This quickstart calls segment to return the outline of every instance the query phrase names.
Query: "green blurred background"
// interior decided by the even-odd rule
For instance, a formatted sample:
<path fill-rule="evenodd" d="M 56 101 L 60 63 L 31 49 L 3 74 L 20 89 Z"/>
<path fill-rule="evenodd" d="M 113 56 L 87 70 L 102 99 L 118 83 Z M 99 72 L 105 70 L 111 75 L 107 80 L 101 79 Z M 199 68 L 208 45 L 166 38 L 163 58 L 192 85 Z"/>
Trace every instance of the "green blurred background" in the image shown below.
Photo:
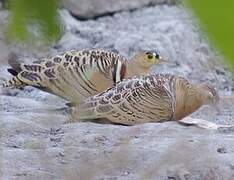
<path fill-rule="evenodd" d="M 33 38 L 41 39 L 44 41 L 52 41 L 58 39 L 60 35 L 60 29 L 59 24 L 57 19 L 58 17 L 57 11 L 58 7 L 58 0 L 8 0 L 5 5 L 8 6 L 12 13 L 10 24 L 9 23 L 8 37 L 15 40 L 25 40 Z M 29 30 L 29 25 L 31 24 L 36 25 L 37 28 L 33 30 Z"/>
<path fill-rule="evenodd" d="M 232 69 L 231 69 L 233 72 L 234 64 L 234 36 L 233 32 L 234 28 L 234 0 L 227 0 L 223 1 L 219 0 L 187 0 L 187 4 L 198 18 L 202 27 L 204 31 L 208 36 L 212 44 L 217 47 L 217 48 L 224 56 L 226 60 L 230 65 Z"/>
<path fill-rule="evenodd" d="M 60 37 L 61 33 L 60 27 L 57 18 L 58 18 L 57 9 L 59 5 L 59 0 L 8 0 L 6 4 L 12 12 L 12 17 L 10 23 L 8 32 L 8 36 L 12 39 L 24 40 L 32 38 L 40 38 L 48 42 L 55 41 Z M 184 0 L 185 4 L 191 9 L 198 18 L 201 25 L 202 32 L 206 33 L 210 40 L 211 44 L 217 48 L 225 58 L 224 58 L 229 65 L 230 63 L 231 70 L 233 70 L 234 64 L 234 50 L 233 52 L 234 40 L 233 32 L 234 26 L 234 0 L 228 0 L 224 1 L 216 0 Z M 28 24 L 37 24 L 38 29 L 34 33 L 28 29 Z"/>

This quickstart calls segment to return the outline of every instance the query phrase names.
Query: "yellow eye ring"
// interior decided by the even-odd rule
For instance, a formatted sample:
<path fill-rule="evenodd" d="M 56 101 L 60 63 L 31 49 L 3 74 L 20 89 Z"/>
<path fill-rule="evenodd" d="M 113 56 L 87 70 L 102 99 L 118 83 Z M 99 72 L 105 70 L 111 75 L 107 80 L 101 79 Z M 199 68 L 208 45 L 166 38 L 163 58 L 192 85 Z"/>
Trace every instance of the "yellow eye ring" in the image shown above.
<path fill-rule="evenodd" d="M 149 59 L 153 59 L 154 56 L 152 54 L 148 54 L 150 55 L 147 55 L 148 60 Z"/>

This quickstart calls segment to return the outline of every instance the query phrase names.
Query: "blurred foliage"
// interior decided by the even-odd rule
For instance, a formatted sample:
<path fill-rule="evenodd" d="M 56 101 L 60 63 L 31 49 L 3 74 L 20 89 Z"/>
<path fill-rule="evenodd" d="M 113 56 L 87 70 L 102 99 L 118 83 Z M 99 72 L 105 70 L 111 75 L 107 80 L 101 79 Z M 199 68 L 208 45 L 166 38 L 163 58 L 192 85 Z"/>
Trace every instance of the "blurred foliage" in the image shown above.
<path fill-rule="evenodd" d="M 15 40 L 27 40 L 33 38 L 39 38 L 45 40 L 47 43 L 60 37 L 60 27 L 57 19 L 58 17 L 57 10 L 58 4 L 58 0 L 8 0 L 7 5 L 11 12 L 11 19 L 9 24 L 8 33 L 8 38 Z"/>
<path fill-rule="evenodd" d="M 60 32 L 59 24 L 57 20 L 58 17 L 57 10 L 59 0 L 8 0 L 7 3 L 12 14 L 10 24 L 9 23 L 8 35 L 11 39 L 15 39 L 24 40 L 30 37 L 34 37 L 41 38 L 49 42 L 58 38 L 59 38 Z M 207 32 L 210 39 L 221 52 L 229 61 L 233 68 L 234 66 L 234 52 L 233 48 L 234 44 L 234 36 L 232 35 L 232 31 L 234 28 L 234 0 L 228 0 L 224 1 L 216 0 L 186 0 L 192 8 L 192 9 L 199 19 L 204 28 L 203 29 Z"/>
<path fill-rule="evenodd" d="M 211 41 L 220 51 L 228 61 L 230 64 L 233 71 L 234 65 L 234 37 L 233 33 L 234 27 L 234 0 L 228 0 L 224 1 L 218 0 L 188 0 L 189 5 L 192 9 L 195 15 L 198 16 L 200 22 L 203 28 L 207 33 Z"/>

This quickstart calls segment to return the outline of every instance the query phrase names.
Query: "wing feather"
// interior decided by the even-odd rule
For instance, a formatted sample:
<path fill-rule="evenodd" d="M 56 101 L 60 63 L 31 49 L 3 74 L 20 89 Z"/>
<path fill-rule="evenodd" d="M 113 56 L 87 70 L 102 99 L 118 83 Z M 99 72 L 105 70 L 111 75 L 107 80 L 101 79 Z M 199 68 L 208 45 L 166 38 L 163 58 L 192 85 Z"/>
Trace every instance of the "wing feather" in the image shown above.
<path fill-rule="evenodd" d="M 113 122 L 123 124 L 130 125 L 138 123 L 146 122 L 165 121 L 171 120 L 173 116 L 174 111 L 172 101 L 172 96 L 161 82 L 157 82 L 157 79 L 154 79 L 155 82 L 153 83 L 149 81 L 152 76 L 147 76 L 123 81 L 117 84 L 106 91 L 93 97 L 91 97 L 84 101 L 80 106 L 73 108 L 75 116 L 80 119 L 106 118 Z"/>
<path fill-rule="evenodd" d="M 113 84 L 112 72 L 117 61 L 120 61 L 124 58 L 115 53 L 102 50 L 88 50 L 76 51 L 72 50 L 60 55 L 58 55 L 52 58 L 44 59 L 39 61 L 35 61 L 31 64 L 27 64 L 15 62 L 15 61 L 10 63 L 18 70 L 8 70 L 15 76 L 14 81 L 12 79 L 10 85 L 14 87 L 14 84 L 27 86 L 26 85 L 33 86 L 45 91 L 49 92 L 62 97 L 72 102 L 79 102 L 81 97 L 88 97 L 104 90 L 109 87 Z"/>

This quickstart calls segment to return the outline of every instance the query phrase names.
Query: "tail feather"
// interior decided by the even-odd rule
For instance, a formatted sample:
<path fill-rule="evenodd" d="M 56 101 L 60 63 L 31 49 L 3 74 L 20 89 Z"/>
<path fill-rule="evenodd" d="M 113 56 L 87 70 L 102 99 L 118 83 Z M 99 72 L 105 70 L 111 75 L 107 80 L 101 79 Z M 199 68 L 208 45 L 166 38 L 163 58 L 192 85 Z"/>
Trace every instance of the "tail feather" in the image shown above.
<path fill-rule="evenodd" d="M 17 76 L 14 76 L 14 77 L 7 81 L 3 82 L 2 87 L 5 88 L 22 88 L 26 85 L 24 83 L 17 78 Z"/>
<path fill-rule="evenodd" d="M 101 118 L 96 112 L 94 108 L 90 108 L 85 105 L 86 104 L 81 103 L 80 105 L 72 106 L 74 107 L 69 107 L 71 115 L 72 122 L 79 121 L 89 120 L 94 119 Z"/>
<path fill-rule="evenodd" d="M 21 68 L 21 64 L 18 60 L 16 55 L 15 54 L 11 54 L 9 58 L 8 63 L 8 64 L 12 67 L 7 69 L 7 70 L 10 74 L 14 76 L 15 77 L 13 77 L 9 80 L 2 83 L 2 87 L 7 88 L 22 88 L 25 86 L 25 82 L 24 84 L 18 77 L 18 75 L 22 70 Z"/>
<path fill-rule="evenodd" d="M 21 66 L 21 64 L 18 59 L 16 55 L 14 54 L 13 54 L 9 57 L 8 64 L 12 67 L 11 70 L 12 68 L 15 72 L 20 73 L 18 72 L 22 71 Z"/>
<path fill-rule="evenodd" d="M 14 76 L 17 76 L 18 73 L 20 73 L 15 70 L 11 68 L 8 68 L 7 71 Z"/>

